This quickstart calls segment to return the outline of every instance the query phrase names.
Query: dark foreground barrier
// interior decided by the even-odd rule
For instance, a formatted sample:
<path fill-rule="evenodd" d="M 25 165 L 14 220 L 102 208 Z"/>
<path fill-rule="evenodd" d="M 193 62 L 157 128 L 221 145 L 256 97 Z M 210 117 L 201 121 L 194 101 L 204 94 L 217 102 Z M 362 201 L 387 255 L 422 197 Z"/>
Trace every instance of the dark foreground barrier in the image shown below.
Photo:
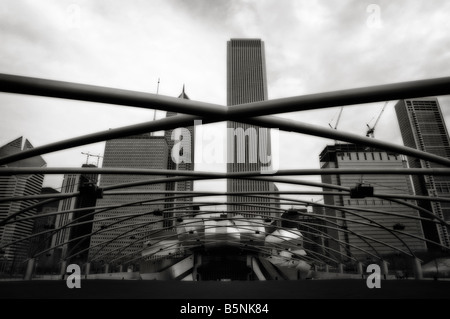
<path fill-rule="evenodd" d="M 26 281 L 0 281 L 0 299 L 64 299 L 68 298 L 95 299 L 231 299 L 376 299 L 450 299 L 450 281 L 416 280 L 382 280 L 380 288 L 368 288 L 365 280 L 342 280 L 271 281 L 230 281 L 226 282 L 214 281 L 195 282 L 177 281 L 118 280 L 81 280 L 81 287 L 69 289 L 65 280 L 46 281 L 42 280 Z"/>

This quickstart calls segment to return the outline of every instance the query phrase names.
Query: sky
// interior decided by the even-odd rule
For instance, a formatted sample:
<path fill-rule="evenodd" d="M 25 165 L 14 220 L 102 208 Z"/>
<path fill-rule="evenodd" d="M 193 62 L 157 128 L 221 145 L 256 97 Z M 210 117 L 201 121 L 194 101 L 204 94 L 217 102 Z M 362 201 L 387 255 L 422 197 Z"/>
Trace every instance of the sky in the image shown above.
<path fill-rule="evenodd" d="M 226 42 L 232 38 L 260 38 L 265 44 L 268 98 L 273 99 L 316 93 L 449 76 L 450 56 L 450 2 L 445 0 L 419 0 L 377 1 L 343 0 L 334 1 L 320 0 L 127 0 L 50 0 L 32 1 L 2 0 L 0 4 L 0 73 L 18 75 L 110 87 L 177 97 L 184 86 L 191 100 L 226 105 Z M 35 147 L 77 136 L 162 118 L 166 112 L 111 105 L 4 93 L 0 93 L 0 146 L 22 136 L 26 137 Z M 301 134 L 281 132 L 273 144 L 278 146 L 279 169 L 319 168 L 319 154 L 332 140 Z M 374 123 L 384 104 L 380 102 L 344 107 L 337 129 L 362 135 L 366 134 L 367 125 Z M 82 152 L 103 155 L 104 143 L 98 143 L 42 155 L 48 167 L 79 167 L 88 160 Z M 403 145 L 393 107 L 396 101 L 390 101 L 382 115 L 375 131 L 375 138 Z M 320 110 L 295 112 L 278 116 L 326 127 L 335 126 L 340 108 L 335 107 Z M 195 190 L 226 190 L 223 181 L 195 183 Z M 439 100 L 446 122 L 450 124 L 450 96 L 439 96 Z M 225 131 L 225 123 L 205 125 L 206 134 L 220 134 Z M 61 187 L 62 176 L 46 176 L 43 186 Z M 196 171 L 225 171 L 225 165 L 206 165 L 196 164 Z M 279 190 L 302 189 L 288 184 L 279 184 Z M 320 176 L 300 178 L 320 181 Z M 91 157 L 88 162 L 96 164 L 96 158 Z"/>

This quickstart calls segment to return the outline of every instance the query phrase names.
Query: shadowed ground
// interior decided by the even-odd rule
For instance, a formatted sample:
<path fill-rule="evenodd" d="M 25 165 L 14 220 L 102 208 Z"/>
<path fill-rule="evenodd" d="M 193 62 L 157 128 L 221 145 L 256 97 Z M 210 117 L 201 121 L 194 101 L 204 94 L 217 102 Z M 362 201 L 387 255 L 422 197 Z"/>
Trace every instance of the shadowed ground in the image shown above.
<path fill-rule="evenodd" d="M 250 299 L 254 300 L 261 299 L 381 299 L 450 299 L 450 281 L 414 280 L 387 280 L 381 281 L 381 288 L 368 289 L 365 280 L 342 280 L 314 280 L 292 281 L 234 281 L 230 282 L 208 281 L 202 282 L 127 280 L 81 280 L 81 288 L 68 289 L 65 280 L 55 281 L 44 281 L 40 280 L 28 281 L 0 281 L 0 299 L 7 299 Z"/>

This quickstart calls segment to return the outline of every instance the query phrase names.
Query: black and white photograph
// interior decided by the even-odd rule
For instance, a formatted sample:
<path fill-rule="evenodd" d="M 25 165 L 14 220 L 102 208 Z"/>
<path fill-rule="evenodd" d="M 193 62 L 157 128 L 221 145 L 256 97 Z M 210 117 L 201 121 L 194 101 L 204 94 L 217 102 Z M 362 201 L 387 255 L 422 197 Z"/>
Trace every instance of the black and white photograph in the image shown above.
<path fill-rule="evenodd" d="M 154 308 L 168 309 L 171 318 L 247 316 L 274 318 L 286 311 L 297 311 L 314 299 L 381 300 L 442 300 L 450 297 L 450 2 L 445 0 L 280 0 L 1 0 L 0 5 L 0 297 L 2 301 L 42 299 L 146 299 Z"/>

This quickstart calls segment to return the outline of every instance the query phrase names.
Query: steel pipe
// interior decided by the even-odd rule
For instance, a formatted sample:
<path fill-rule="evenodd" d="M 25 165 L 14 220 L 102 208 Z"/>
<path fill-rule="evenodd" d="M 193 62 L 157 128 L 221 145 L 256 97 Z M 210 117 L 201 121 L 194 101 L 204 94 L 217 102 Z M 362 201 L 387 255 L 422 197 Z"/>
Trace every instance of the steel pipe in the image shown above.
<path fill-rule="evenodd" d="M 345 104 L 355 104 L 411 97 L 450 94 L 450 77 L 383 85 L 379 86 L 318 94 L 306 96 L 250 103 L 240 108 L 236 107 L 228 108 L 183 99 L 167 98 L 163 101 L 153 94 L 82 85 L 71 83 L 41 79 L 23 77 L 3 74 L 0 78 L 0 90 L 5 92 L 67 98 L 98 102 L 122 104 L 124 103 L 145 105 L 152 103 L 158 104 L 162 110 L 180 111 L 180 113 L 192 113 L 197 115 L 188 115 L 182 114 L 169 118 L 159 120 L 91 134 L 67 140 L 46 145 L 5 157 L 0 159 L 0 165 L 33 156 L 82 145 L 134 134 L 171 129 L 181 126 L 191 126 L 197 118 L 208 123 L 229 120 L 236 120 L 266 127 L 275 127 L 284 130 L 324 137 L 390 150 L 450 166 L 450 161 L 444 158 L 414 149 L 353 134 L 340 132 L 332 129 L 291 121 L 290 125 L 282 118 L 271 116 L 252 118 L 257 115 L 288 112 L 301 109 L 298 105 L 303 105 L 303 109 L 307 109 L 337 106 Z M 130 102 L 134 99 L 143 101 Z"/>
<path fill-rule="evenodd" d="M 53 168 L 31 167 L 2 167 L 0 170 L 0 175 L 43 174 L 43 175 L 66 174 L 83 174 L 87 172 L 91 174 L 138 175 L 147 175 L 188 176 L 197 176 L 203 178 L 208 177 L 223 178 L 250 177 L 267 175 L 259 171 L 249 172 L 217 173 L 198 171 L 177 170 L 155 169 L 141 169 L 119 168 L 79 168 L 63 167 Z M 331 168 L 327 169 L 304 169 L 280 170 L 271 174 L 273 176 L 318 175 L 316 176 L 327 175 L 356 175 L 365 174 L 369 175 L 378 174 L 407 175 L 436 175 L 445 176 L 450 175 L 450 168 L 366 168 L 362 169 L 356 168 Z"/>

